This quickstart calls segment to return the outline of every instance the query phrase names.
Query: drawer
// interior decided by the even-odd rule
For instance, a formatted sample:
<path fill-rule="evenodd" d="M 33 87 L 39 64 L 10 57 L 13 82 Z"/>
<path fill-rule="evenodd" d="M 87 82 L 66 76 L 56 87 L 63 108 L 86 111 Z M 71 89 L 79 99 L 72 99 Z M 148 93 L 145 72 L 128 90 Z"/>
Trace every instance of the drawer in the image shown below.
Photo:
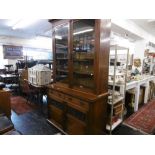
<path fill-rule="evenodd" d="M 50 90 L 48 93 L 48 95 L 52 97 L 53 96 L 60 99 L 64 100 L 65 96 L 64 94 L 59 92 Z"/>
<path fill-rule="evenodd" d="M 65 97 L 66 96 L 62 93 L 55 91 L 54 90 L 53 94 L 60 98 L 64 99 Z"/>
<path fill-rule="evenodd" d="M 51 99 L 55 100 L 59 102 L 64 102 L 64 99 L 57 96 L 58 95 L 52 94 L 48 94 L 49 100 Z"/>
<path fill-rule="evenodd" d="M 78 110 L 82 111 L 83 112 L 87 112 L 89 108 L 89 104 L 86 102 L 82 100 L 68 96 L 66 94 L 65 99 L 65 100 L 69 106 L 76 108 Z"/>
<path fill-rule="evenodd" d="M 83 122 L 74 117 L 74 116 L 67 114 L 67 123 L 66 127 L 67 125 L 66 131 L 68 134 L 75 135 L 81 135 L 86 134 L 86 124 Z"/>

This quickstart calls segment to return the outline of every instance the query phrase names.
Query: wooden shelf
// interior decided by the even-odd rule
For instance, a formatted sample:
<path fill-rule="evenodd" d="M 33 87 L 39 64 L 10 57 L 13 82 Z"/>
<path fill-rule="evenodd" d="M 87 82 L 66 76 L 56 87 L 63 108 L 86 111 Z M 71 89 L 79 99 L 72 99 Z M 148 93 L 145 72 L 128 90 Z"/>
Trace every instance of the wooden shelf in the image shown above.
<path fill-rule="evenodd" d="M 56 70 L 59 72 L 69 73 L 68 72 L 68 70 L 58 69 Z"/>
<path fill-rule="evenodd" d="M 124 86 L 124 83 L 115 83 L 115 86 Z M 108 81 L 108 85 L 113 85 L 113 81 Z"/>
<path fill-rule="evenodd" d="M 93 61 L 95 59 L 93 58 L 88 58 L 90 59 L 86 58 L 84 59 L 75 59 L 72 61 L 77 62 L 82 62 Z"/>
<path fill-rule="evenodd" d="M 58 48 L 62 48 L 63 49 L 68 48 L 68 46 L 60 44 L 56 44 L 57 49 Z"/>
<path fill-rule="evenodd" d="M 74 73 L 78 74 L 85 75 L 93 76 L 94 74 L 93 73 L 81 72 L 74 71 Z"/>
<path fill-rule="evenodd" d="M 114 103 L 113 103 L 114 105 L 115 104 L 124 99 L 125 98 L 121 96 L 116 99 L 114 99 Z M 108 102 L 108 104 L 112 105 L 113 104 L 112 103 Z"/>
<path fill-rule="evenodd" d="M 68 58 L 56 58 L 56 60 L 68 60 Z"/>
<path fill-rule="evenodd" d="M 55 78 L 67 78 L 67 75 L 59 75 Z"/>
<path fill-rule="evenodd" d="M 118 119 L 115 123 L 112 124 L 111 130 L 114 130 L 122 121 L 122 119 Z M 110 130 L 110 125 L 107 124 L 106 127 L 107 130 Z"/>
<path fill-rule="evenodd" d="M 65 52 L 56 52 L 56 54 L 66 54 L 67 55 L 68 54 L 67 51 Z"/>

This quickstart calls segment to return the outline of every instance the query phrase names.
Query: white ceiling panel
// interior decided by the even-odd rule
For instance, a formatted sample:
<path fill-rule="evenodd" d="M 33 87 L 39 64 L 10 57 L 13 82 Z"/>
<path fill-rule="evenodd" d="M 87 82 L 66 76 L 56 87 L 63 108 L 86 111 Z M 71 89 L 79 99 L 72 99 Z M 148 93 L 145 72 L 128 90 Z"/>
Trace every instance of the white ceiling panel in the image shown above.
<path fill-rule="evenodd" d="M 154 36 L 155 36 L 155 19 L 131 19 L 134 23 L 141 27 L 141 28 L 149 33 Z"/>
<path fill-rule="evenodd" d="M 40 19 L 35 23 L 25 28 L 19 29 L 15 29 L 14 31 L 10 25 L 9 25 L 11 21 L 14 21 L 11 19 L 0 19 L 0 35 L 15 37 L 26 38 L 32 38 L 38 36 L 52 37 L 51 36 L 52 34 L 50 30 L 52 29 L 52 25 L 48 22 L 48 19 Z"/>

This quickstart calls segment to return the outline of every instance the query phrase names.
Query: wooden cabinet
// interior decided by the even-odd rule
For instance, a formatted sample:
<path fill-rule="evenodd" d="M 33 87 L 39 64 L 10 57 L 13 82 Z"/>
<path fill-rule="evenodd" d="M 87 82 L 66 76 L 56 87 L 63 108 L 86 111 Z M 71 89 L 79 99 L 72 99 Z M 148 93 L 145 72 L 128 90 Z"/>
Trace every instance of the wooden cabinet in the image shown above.
<path fill-rule="evenodd" d="M 64 131 L 69 134 L 101 134 L 105 131 L 106 119 L 108 87 L 108 65 L 110 45 L 110 28 L 111 24 L 110 20 L 88 19 L 83 19 L 81 20 L 51 20 L 53 27 L 53 54 L 54 58 L 53 71 L 54 83 L 48 87 L 48 104 L 49 120 L 60 128 Z"/>
<path fill-rule="evenodd" d="M 10 96 L 11 96 L 10 92 L 4 91 L 5 90 L 0 90 L 0 110 L 5 113 L 5 115 L 9 118 L 11 118 L 11 109 Z"/>

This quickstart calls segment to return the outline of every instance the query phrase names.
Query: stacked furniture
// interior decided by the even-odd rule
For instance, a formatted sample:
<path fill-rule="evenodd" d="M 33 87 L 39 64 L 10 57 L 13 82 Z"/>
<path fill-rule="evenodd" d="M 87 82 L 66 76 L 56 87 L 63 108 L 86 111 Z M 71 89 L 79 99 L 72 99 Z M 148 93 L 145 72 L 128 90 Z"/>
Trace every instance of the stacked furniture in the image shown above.
<path fill-rule="evenodd" d="M 48 121 L 59 129 L 63 132 L 69 134 L 104 134 L 106 129 L 107 117 L 107 108 L 108 86 L 108 74 L 110 42 L 110 35 L 111 23 L 109 19 L 103 20 L 95 20 L 91 19 L 87 20 L 83 19 L 84 20 L 51 20 L 53 27 L 53 48 L 54 54 L 53 73 L 54 83 L 48 86 Z"/>

